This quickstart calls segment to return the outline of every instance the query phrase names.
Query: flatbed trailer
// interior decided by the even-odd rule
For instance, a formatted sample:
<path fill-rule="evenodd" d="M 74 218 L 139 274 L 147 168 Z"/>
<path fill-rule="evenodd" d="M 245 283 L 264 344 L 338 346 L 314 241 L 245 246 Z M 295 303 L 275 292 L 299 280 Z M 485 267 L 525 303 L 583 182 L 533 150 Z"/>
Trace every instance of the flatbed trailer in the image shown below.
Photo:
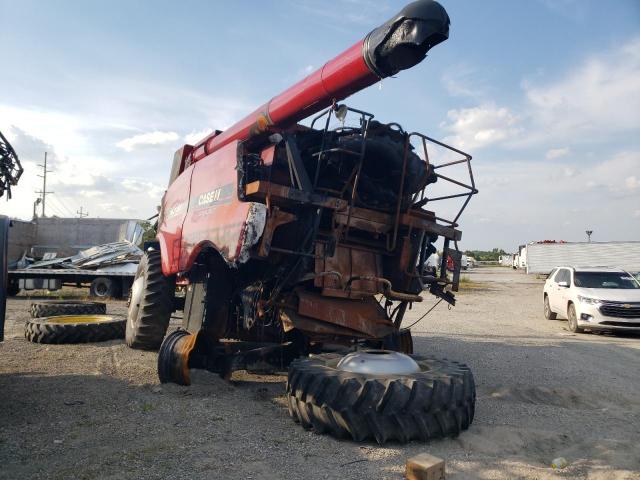
<path fill-rule="evenodd" d="M 45 289 L 51 291 L 58 290 L 64 286 L 89 287 L 91 296 L 105 298 L 109 297 L 126 298 L 131 287 L 135 272 L 115 268 L 94 270 L 82 269 L 65 269 L 29 268 L 12 270 L 8 271 L 9 294 L 14 295 L 23 290 Z"/>

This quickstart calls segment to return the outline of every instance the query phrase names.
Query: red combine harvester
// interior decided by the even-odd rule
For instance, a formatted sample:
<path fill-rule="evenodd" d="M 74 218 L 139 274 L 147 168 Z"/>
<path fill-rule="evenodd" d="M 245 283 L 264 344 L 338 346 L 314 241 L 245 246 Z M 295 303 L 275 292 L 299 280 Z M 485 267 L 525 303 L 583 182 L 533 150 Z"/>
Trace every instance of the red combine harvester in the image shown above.
<path fill-rule="evenodd" d="M 190 383 L 190 368 L 206 369 L 228 378 L 234 370 L 271 371 L 289 368 L 287 391 L 291 416 L 308 428 L 358 440 L 369 438 L 404 441 L 454 435 L 471 425 L 475 403 L 475 388 L 471 371 L 463 364 L 413 354 L 410 331 L 401 327 L 406 311 L 426 291 L 454 305 L 460 268 L 458 217 L 476 190 L 468 155 L 422 134 L 406 132 L 398 123 L 379 123 L 372 114 L 337 103 L 347 96 L 421 62 L 429 49 L 448 38 L 449 18 L 444 8 L 435 1 L 421 0 L 410 4 L 359 42 L 225 131 L 216 131 L 194 146 L 186 145 L 176 152 L 158 223 L 157 243 L 146 251 L 133 284 L 126 333 L 127 344 L 134 348 L 159 349 L 158 369 L 161 382 Z M 465 200 L 455 218 L 446 221 L 427 209 L 433 202 L 454 198 Z M 439 276 L 426 264 L 439 236 L 445 240 Z M 449 183 L 460 191 L 430 198 L 427 191 L 434 182 Z M 183 308 L 183 327 L 164 338 L 172 311 Z M 461 165 L 470 179 L 464 182 L 443 175 L 441 168 Z M 433 146 L 448 152 L 447 161 L 435 166 L 428 155 Z M 175 297 L 176 282 L 187 285 L 184 299 Z M 451 257 L 456 267 L 451 278 L 447 277 L 446 259 Z M 297 123 L 309 118 L 308 127 Z M 346 126 L 348 116 L 356 126 Z"/>

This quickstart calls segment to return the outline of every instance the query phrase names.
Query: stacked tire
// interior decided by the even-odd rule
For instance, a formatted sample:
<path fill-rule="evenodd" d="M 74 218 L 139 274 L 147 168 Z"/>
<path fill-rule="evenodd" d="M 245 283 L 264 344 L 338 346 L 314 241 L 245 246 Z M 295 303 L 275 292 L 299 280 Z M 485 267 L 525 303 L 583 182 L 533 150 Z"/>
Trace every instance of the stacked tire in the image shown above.
<path fill-rule="evenodd" d="M 31 319 L 26 322 L 25 329 L 25 338 L 33 343 L 56 344 L 71 344 L 95 342 L 124 338 L 126 319 L 116 316 L 106 315 L 106 304 L 101 302 L 63 301 L 52 301 L 48 302 L 33 303 L 30 309 Z"/>

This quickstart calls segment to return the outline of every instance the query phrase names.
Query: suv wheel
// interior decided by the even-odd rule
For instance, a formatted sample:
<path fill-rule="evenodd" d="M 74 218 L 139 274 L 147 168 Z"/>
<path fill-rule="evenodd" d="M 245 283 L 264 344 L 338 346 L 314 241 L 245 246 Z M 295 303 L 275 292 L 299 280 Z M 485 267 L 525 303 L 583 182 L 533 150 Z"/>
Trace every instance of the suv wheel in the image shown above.
<path fill-rule="evenodd" d="M 544 298 L 544 315 L 547 320 L 554 320 L 557 318 L 557 314 L 552 311 L 550 307 L 548 296 L 549 295 L 545 295 Z"/>
<path fill-rule="evenodd" d="M 575 333 L 583 333 L 584 329 L 578 326 L 577 321 L 577 316 L 574 304 L 569 304 L 567 314 L 569 330 Z"/>

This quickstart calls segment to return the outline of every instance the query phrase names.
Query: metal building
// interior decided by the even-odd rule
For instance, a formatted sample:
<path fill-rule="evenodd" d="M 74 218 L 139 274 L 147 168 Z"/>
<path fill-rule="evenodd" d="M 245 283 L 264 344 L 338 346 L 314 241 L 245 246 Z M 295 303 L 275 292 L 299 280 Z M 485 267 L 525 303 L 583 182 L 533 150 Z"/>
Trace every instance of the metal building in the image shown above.
<path fill-rule="evenodd" d="M 593 267 L 597 266 L 614 267 L 621 267 L 629 271 L 635 272 L 640 271 L 640 242 L 635 241 L 631 242 L 601 242 L 531 243 L 526 246 L 526 274 L 548 274 L 554 268 L 562 265 L 578 267 Z"/>

